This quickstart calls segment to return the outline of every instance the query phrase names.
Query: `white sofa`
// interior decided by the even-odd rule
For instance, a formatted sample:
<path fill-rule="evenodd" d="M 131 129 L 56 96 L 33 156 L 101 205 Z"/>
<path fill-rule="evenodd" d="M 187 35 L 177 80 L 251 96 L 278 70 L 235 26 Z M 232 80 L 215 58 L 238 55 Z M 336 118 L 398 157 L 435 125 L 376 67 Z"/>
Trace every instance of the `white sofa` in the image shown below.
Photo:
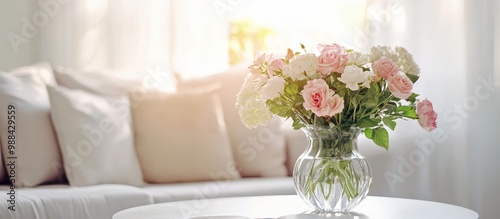
<path fill-rule="evenodd" d="M 0 173 L 0 219 L 52 219 L 63 218 L 86 219 L 109 219 L 118 211 L 136 206 L 181 200 L 196 200 L 221 197 L 258 195 L 282 195 L 295 193 L 290 175 L 296 158 L 305 148 L 306 140 L 301 131 L 295 131 L 287 129 L 275 129 L 271 140 L 266 140 L 257 144 L 252 144 L 252 137 L 258 138 L 265 134 L 266 127 L 251 130 L 242 128 L 235 109 L 231 110 L 234 106 L 235 95 L 242 83 L 246 72 L 245 68 L 237 67 L 224 72 L 201 79 L 178 83 L 179 90 L 191 90 L 202 89 L 205 85 L 218 84 L 221 101 L 231 150 L 239 175 L 232 179 L 218 178 L 214 181 L 206 180 L 182 180 L 165 183 L 152 183 L 145 179 L 163 179 L 147 176 L 144 168 L 145 158 L 140 159 L 145 182 L 138 185 L 133 183 L 112 183 L 116 181 L 86 179 L 82 180 L 74 175 L 78 173 L 85 173 L 92 178 L 92 162 L 86 170 L 78 169 L 68 173 L 68 160 L 63 154 L 65 176 L 59 174 L 57 180 L 49 180 L 37 185 L 23 185 L 12 189 L 7 180 L 8 171 L 2 167 Z M 86 92 L 103 93 L 103 95 L 112 95 L 139 82 L 135 79 L 117 79 L 100 74 L 67 72 L 61 73 L 60 69 L 54 73 L 56 81 L 59 85 L 71 88 L 80 88 Z M 8 73 L 0 72 L 0 74 L 22 75 L 36 78 L 41 82 L 49 84 L 52 70 L 48 64 L 41 64 L 14 70 Z M 40 168 L 40 164 L 34 161 L 44 154 L 31 151 L 18 156 L 34 156 L 29 159 L 19 160 L 17 172 L 18 177 L 29 177 L 30 168 Z M 94 167 L 98 172 L 113 175 L 117 167 L 108 168 L 119 160 L 104 163 L 108 166 Z M 58 153 L 64 153 L 64 148 L 61 144 L 62 135 L 68 131 L 56 126 L 54 130 L 59 140 Z M 4 165 L 8 163 L 7 149 L 2 147 Z M 0 91 L 9 87 L 0 76 Z M 75 169 L 86 165 L 83 160 Z M 165 159 L 176 154 L 165 154 Z M 136 145 L 135 149 L 139 152 L 143 150 Z M 7 106 L 0 105 L 0 112 Z M 189 167 L 176 166 L 182 170 Z M 0 140 L 5 140 L 5 136 L 0 135 Z M 59 117 L 51 111 L 53 117 Z M 68 125 L 68 120 L 62 125 Z M 0 141 L 5 145 L 5 141 Z"/>
<path fill-rule="evenodd" d="M 59 184 L 39 186 L 32 188 L 23 188 L 17 189 L 15 213 L 7 208 L 10 206 L 6 195 L 9 191 L 8 185 L 0 186 L 1 196 L 0 215 L 2 219 L 42 219 L 72 218 L 77 219 L 110 219 L 113 214 L 125 209 L 138 206 L 172 201 L 185 200 L 202 201 L 209 198 L 262 195 L 278 195 L 295 194 L 291 177 L 255 177 L 253 178 L 246 178 L 224 182 L 213 181 L 209 182 L 193 182 L 147 185 L 140 187 L 126 185 L 112 184 L 97 185 L 80 187 L 73 187 L 67 184 Z"/>

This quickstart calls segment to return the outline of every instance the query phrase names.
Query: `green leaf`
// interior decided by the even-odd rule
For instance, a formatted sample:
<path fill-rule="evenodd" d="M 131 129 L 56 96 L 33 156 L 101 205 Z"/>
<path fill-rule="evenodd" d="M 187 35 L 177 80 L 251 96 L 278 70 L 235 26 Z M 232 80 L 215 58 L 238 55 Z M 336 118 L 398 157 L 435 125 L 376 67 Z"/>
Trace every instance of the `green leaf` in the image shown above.
<path fill-rule="evenodd" d="M 413 119 L 418 119 L 418 117 L 415 111 L 415 108 L 411 106 L 399 106 L 398 108 L 397 106 L 396 112 L 398 115 Z"/>
<path fill-rule="evenodd" d="M 304 127 L 304 126 L 296 116 L 294 116 L 293 118 L 292 116 L 293 122 L 292 126 L 293 128 L 293 129 L 297 130 L 303 127 Z"/>
<path fill-rule="evenodd" d="M 364 95 L 366 99 L 374 99 L 377 95 L 376 88 L 375 90 L 374 86 L 372 86 L 368 89 L 367 90 L 367 91 L 365 95 Z M 371 83 L 374 85 L 375 85 L 375 83 Z"/>
<path fill-rule="evenodd" d="M 289 84 L 285 85 L 285 94 L 287 94 L 291 96 L 297 96 L 299 88 L 297 84 L 295 83 L 287 83 Z"/>
<path fill-rule="evenodd" d="M 304 50 L 305 53 L 307 53 L 307 52 L 304 45 L 301 43 L 300 42 L 301 49 Z"/>
<path fill-rule="evenodd" d="M 391 92 L 387 90 L 382 90 L 384 91 L 381 91 L 379 99 L 384 100 L 388 99 L 392 94 Z M 399 98 L 396 99 L 399 100 Z"/>
<path fill-rule="evenodd" d="M 397 106 L 396 112 L 404 112 L 409 111 L 411 110 L 411 106 L 399 106 L 398 108 Z"/>
<path fill-rule="evenodd" d="M 377 105 L 377 103 L 374 99 L 370 99 L 366 101 L 362 104 L 366 107 L 369 108 L 373 107 Z"/>
<path fill-rule="evenodd" d="M 416 99 L 419 95 L 420 94 L 413 93 L 411 96 L 406 99 L 408 101 L 413 103 L 417 100 Z"/>
<path fill-rule="evenodd" d="M 384 148 L 384 149 L 388 150 L 389 146 L 389 136 L 387 130 L 384 128 L 380 127 L 373 130 L 373 139 L 374 143 Z"/>
<path fill-rule="evenodd" d="M 380 88 L 378 84 L 379 83 L 371 83 L 370 90 L 374 90 L 373 91 L 375 94 L 380 93 Z"/>
<path fill-rule="evenodd" d="M 393 102 L 387 102 L 389 103 L 385 106 L 385 110 L 386 108 L 388 112 L 391 113 L 395 112 L 397 108 L 397 104 Z"/>
<path fill-rule="evenodd" d="M 359 127 L 362 128 L 368 128 L 378 126 L 380 122 L 380 120 L 376 119 L 365 118 L 359 121 Z"/>
<path fill-rule="evenodd" d="M 354 96 L 354 98 L 349 98 L 350 102 L 351 105 L 355 107 L 357 107 L 359 102 L 360 102 L 360 98 L 363 98 L 359 96 Z"/>
<path fill-rule="evenodd" d="M 408 77 L 414 84 L 419 78 L 419 76 L 406 73 L 405 73 Z"/>
<path fill-rule="evenodd" d="M 271 112 L 279 116 L 286 118 L 288 118 L 294 115 L 294 114 L 290 106 L 287 105 L 280 100 L 282 98 L 277 98 L 275 99 L 266 101 L 266 104 Z"/>
<path fill-rule="evenodd" d="M 382 119 L 383 123 L 393 131 L 394 131 L 394 130 L 396 126 L 396 122 L 395 122 L 393 117 L 386 117 Z"/>
<path fill-rule="evenodd" d="M 364 135 L 369 139 L 373 139 L 373 130 L 371 129 L 365 129 L 364 131 Z"/>

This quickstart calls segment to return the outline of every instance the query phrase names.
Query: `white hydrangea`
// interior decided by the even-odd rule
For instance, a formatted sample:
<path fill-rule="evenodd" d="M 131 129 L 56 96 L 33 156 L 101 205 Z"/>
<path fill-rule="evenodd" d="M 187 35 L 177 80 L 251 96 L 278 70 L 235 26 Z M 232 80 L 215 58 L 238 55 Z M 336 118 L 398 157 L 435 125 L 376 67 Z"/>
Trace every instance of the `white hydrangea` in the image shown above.
<path fill-rule="evenodd" d="M 312 53 L 304 53 L 306 54 L 301 54 L 293 57 L 289 62 L 288 67 L 283 70 L 283 74 L 293 80 L 303 80 L 307 78 L 315 78 L 319 75 L 317 72 L 318 67 L 318 63 L 316 55 Z"/>
<path fill-rule="evenodd" d="M 375 46 L 371 48 L 371 50 L 370 57 L 373 62 L 377 61 L 379 59 L 383 56 L 384 56 L 389 59 L 390 59 L 395 63 L 397 63 L 398 59 L 398 54 L 392 51 L 390 47 L 386 46 Z"/>
<path fill-rule="evenodd" d="M 399 58 L 396 62 L 401 71 L 405 72 L 406 73 L 418 76 L 420 73 L 420 69 L 418 65 L 415 62 L 413 57 L 405 48 L 401 47 L 396 47 L 395 50 L 399 57 Z"/>
<path fill-rule="evenodd" d="M 262 126 L 267 125 L 273 116 L 272 112 L 269 110 L 264 101 L 256 100 L 258 99 L 252 99 L 254 100 L 248 99 L 241 108 L 238 109 L 238 112 L 242 121 L 246 127 L 251 128 L 255 128 L 260 125 Z"/>
<path fill-rule="evenodd" d="M 264 102 L 270 99 L 274 99 L 280 96 L 280 93 L 283 93 L 286 83 L 286 82 L 283 78 L 278 76 L 275 76 L 270 78 L 264 86 L 262 86 L 261 98 Z"/>
<path fill-rule="evenodd" d="M 342 73 L 340 78 L 337 79 L 347 85 L 346 86 L 346 87 L 354 91 L 359 89 L 360 88 L 359 84 L 362 83 L 362 85 L 369 88 L 370 84 L 369 80 L 371 75 L 369 71 L 367 71 L 363 72 L 362 68 L 359 67 L 355 65 L 351 65 L 349 66 L 348 66 L 344 69 L 344 73 Z"/>
<path fill-rule="evenodd" d="M 348 54 L 348 60 L 346 64 L 347 65 L 353 65 L 362 66 L 370 62 L 370 58 L 369 56 L 356 51 L 354 51 L 349 53 Z"/>
<path fill-rule="evenodd" d="M 267 125 L 272 118 L 273 114 L 268 108 L 264 100 L 261 99 L 260 94 L 261 87 L 267 82 L 267 77 L 264 75 L 256 77 L 250 74 L 245 78 L 245 81 L 240 91 L 237 96 L 236 103 L 236 107 L 240 116 L 241 120 L 246 126 L 250 128 L 254 128 L 260 125 Z"/>

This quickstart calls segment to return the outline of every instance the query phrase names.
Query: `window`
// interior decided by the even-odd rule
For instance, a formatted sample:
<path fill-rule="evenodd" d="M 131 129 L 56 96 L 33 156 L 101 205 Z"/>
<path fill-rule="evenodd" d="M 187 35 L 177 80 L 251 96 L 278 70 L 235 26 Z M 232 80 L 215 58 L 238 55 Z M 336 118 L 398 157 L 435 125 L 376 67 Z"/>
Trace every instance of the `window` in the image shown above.
<path fill-rule="evenodd" d="M 254 0 L 252 1 L 240 1 L 240 5 L 236 5 L 233 11 L 229 13 L 227 18 L 231 26 L 230 36 L 231 40 L 230 47 L 231 63 L 235 63 L 235 60 L 239 60 L 252 58 L 254 53 L 258 51 L 264 51 L 281 54 L 285 52 L 290 47 L 294 50 L 300 49 L 300 43 L 308 46 L 312 46 L 321 43 L 337 42 L 346 45 L 353 44 L 353 36 L 364 26 L 366 10 L 366 0 L 360 0 L 349 1 L 339 0 L 319 0 L 315 1 L 299 0 L 295 1 L 275 0 L 270 1 L 262 0 Z M 313 51 L 317 48 L 307 48 L 308 51 Z"/>

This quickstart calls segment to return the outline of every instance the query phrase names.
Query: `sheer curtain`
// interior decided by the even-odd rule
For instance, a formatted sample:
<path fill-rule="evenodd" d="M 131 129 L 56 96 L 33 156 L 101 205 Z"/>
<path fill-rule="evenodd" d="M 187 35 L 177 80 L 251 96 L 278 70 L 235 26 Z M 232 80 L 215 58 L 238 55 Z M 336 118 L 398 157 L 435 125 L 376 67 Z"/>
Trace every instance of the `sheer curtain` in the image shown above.
<path fill-rule="evenodd" d="M 138 74 L 156 71 L 166 74 L 178 73 L 187 78 L 195 76 L 218 72 L 228 67 L 227 51 L 228 39 L 226 21 L 218 16 L 211 1 L 185 0 L 146 0 L 142 1 L 126 0 L 86 0 L 84 1 L 71 1 L 65 5 L 61 5 L 55 17 L 51 18 L 50 23 L 41 30 L 41 39 L 40 52 L 41 59 L 50 61 L 52 63 L 83 70 L 102 69 L 133 72 Z"/>
<path fill-rule="evenodd" d="M 429 0 L 417 1 L 391 1 L 375 0 L 369 2 L 366 23 L 367 46 L 380 44 L 404 46 L 410 51 L 421 68 L 421 77 L 415 86 L 421 96 L 432 101 L 436 110 L 439 114 L 438 129 L 431 133 L 424 133 L 417 125 L 403 122 L 398 124 L 395 133 L 391 133 L 391 147 L 388 153 L 376 151 L 369 156 L 387 159 L 374 159 L 374 182 L 370 195 L 385 195 L 423 199 L 446 202 L 471 208 L 479 212 L 481 218 L 497 218 L 499 213 L 498 204 L 500 193 L 497 186 L 500 181 L 499 163 L 497 156 L 500 152 L 500 130 L 499 121 L 500 97 L 495 83 L 494 70 L 494 48 L 499 42 L 498 35 L 494 38 L 494 31 L 500 23 L 495 24 L 494 16 L 498 9 L 498 1 L 491 0 L 467 1 L 451 0 L 433 1 Z"/>

